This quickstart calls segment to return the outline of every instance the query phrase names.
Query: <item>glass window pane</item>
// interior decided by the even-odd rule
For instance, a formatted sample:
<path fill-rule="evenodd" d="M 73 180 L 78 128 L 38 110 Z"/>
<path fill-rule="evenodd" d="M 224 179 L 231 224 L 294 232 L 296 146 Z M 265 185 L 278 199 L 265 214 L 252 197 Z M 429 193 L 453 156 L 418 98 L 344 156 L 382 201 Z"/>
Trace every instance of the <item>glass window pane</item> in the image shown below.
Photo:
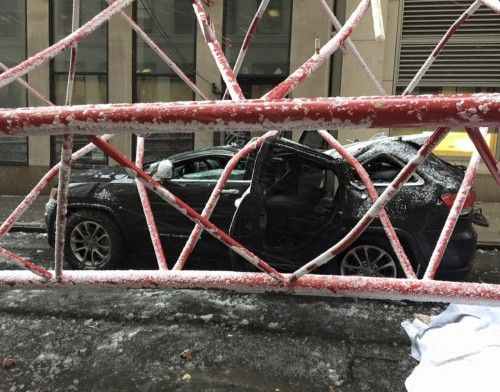
<path fill-rule="evenodd" d="M 144 0 L 137 0 L 137 22 L 160 48 L 187 74 L 193 75 L 195 71 L 196 22 L 195 16 L 190 2 L 185 0 L 166 0 L 162 1 Z M 137 73 L 142 74 L 146 73 L 159 74 L 175 74 L 139 36 L 135 35 L 136 45 Z"/>
<path fill-rule="evenodd" d="M 72 103 L 76 105 L 83 104 L 107 103 L 107 76 L 103 75 L 76 75 L 75 78 Z M 54 76 L 54 89 L 55 103 L 59 105 L 63 105 L 65 101 L 67 81 L 67 75 L 60 74 Z M 102 151 L 97 149 L 76 161 L 76 165 L 98 165 L 107 163 L 107 158 Z M 57 136 L 53 138 L 52 159 L 53 163 L 59 161 L 62 144 L 62 136 Z M 74 135 L 74 143 L 73 152 L 89 143 L 85 135 Z"/>
<path fill-rule="evenodd" d="M 181 101 L 189 101 L 193 100 L 193 94 L 183 81 L 176 77 L 146 76 L 136 76 L 135 82 L 136 84 L 136 102 L 158 102 Z M 145 161 L 149 162 L 165 158 L 174 153 L 185 151 L 193 149 L 193 133 L 169 133 L 167 134 L 153 134 L 148 136 L 145 141 Z"/>
<path fill-rule="evenodd" d="M 249 75 L 286 76 L 289 72 L 289 57 L 290 35 L 292 0 L 271 0 L 259 25 L 240 70 L 240 75 Z M 241 45 L 249 25 L 258 7 L 260 0 L 227 0 L 225 4 L 224 25 L 225 36 L 230 40 L 231 46 L 226 46 L 225 52 L 231 64 L 235 63 Z"/>
<path fill-rule="evenodd" d="M 72 105 L 92 104 L 106 103 L 108 94 L 107 87 L 107 75 L 75 75 L 75 79 L 73 88 Z M 67 84 L 67 74 L 59 74 L 54 76 L 54 102 L 58 105 L 64 105 L 65 101 Z"/>
<path fill-rule="evenodd" d="M 77 72 L 96 72 L 107 73 L 107 23 L 105 23 L 78 44 Z M 72 1 L 66 0 L 53 0 L 52 7 L 52 39 L 54 43 L 71 33 L 72 7 Z M 91 19 L 106 7 L 106 0 L 81 0 L 80 19 L 80 26 Z M 57 72 L 68 72 L 70 51 L 68 49 L 54 58 L 54 70 Z"/>
<path fill-rule="evenodd" d="M 78 43 L 77 65 L 72 100 L 73 105 L 106 103 L 108 99 L 107 72 L 107 22 L 94 32 Z M 62 0 L 53 0 L 51 13 L 52 19 L 52 41 L 56 42 L 71 33 L 72 9 L 72 1 Z M 66 96 L 67 78 L 70 56 L 70 52 L 66 51 L 54 58 L 52 72 L 53 88 L 52 95 L 54 102 L 58 105 L 64 105 Z M 106 0 L 81 0 L 80 17 L 79 25 L 81 26 L 107 7 Z M 107 158 L 104 153 L 99 150 L 95 150 L 76 162 L 76 166 L 107 164 Z M 62 137 L 52 137 L 52 163 L 59 161 L 62 143 Z M 89 143 L 85 135 L 75 135 L 73 152 Z"/>
<path fill-rule="evenodd" d="M 2 4 L 0 22 L 0 61 L 10 67 L 16 65 L 26 58 L 26 47 L 25 2 L 16 0 L 3 0 Z M 0 137 L 0 164 L 27 164 L 28 158 L 27 137 Z M 7 108 L 22 107 L 26 106 L 26 90 L 16 82 L 13 82 L 8 85 L 0 89 L 0 107 Z"/>

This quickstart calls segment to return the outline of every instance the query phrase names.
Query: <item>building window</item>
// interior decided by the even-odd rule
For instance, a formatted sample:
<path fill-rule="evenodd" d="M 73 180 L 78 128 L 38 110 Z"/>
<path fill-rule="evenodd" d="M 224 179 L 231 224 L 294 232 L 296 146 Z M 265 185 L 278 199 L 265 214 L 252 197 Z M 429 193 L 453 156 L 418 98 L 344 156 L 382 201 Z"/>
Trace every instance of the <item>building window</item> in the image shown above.
<path fill-rule="evenodd" d="M 483 6 L 460 27 L 446 45 L 438 58 L 426 73 L 412 94 L 442 94 L 500 92 L 500 56 L 495 55 L 500 51 L 500 25 L 497 15 L 488 8 Z M 451 25 L 470 5 L 470 1 L 465 0 L 449 1 L 433 1 L 432 6 L 419 0 L 403 0 L 400 7 L 400 31 L 397 50 L 395 81 L 395 93 L 401 94 Z M 437 147 L 434 152 L 438 155 L 452 161 L 461 161 L 469 158 L 475 148 L 463 129 L 454 129 Z M 485 139 L 493 153 L 497 152 L 498 129 L 491 129 Z M 403 135 L 430 131 L 415 129 L 395 129 L 391 133 L 395 135 Z"/>
<path fill-rule="evenodd" d="M 157 2 L 150 0 L 139 0 L 135 3 L 135 15 L 137 22 L 148 34 L 151 38 L 190 78 L 195 79 L 196 19 L 190 3 L 184 0 L 168 0 Z M 134 102 L 155 102 L 190 101 L 194 100 L 194 94 L 190 89 L 159 57 L 138 35 L 134 33 L 134 60 L 135 64 L 134 81 Z M 161 159 L 174 153 L 193 149 L 194 142 L 193 133 L 167 133 L 165 134 L 154 134 L 147 137 L 145 143 L 145 161 L 151 161 Z"/>
<path fill-rule="evenodd" d="M 281 80 L 289 74 L 289 60 L 292 0 L 271 0 L 258 27 L 240 70 L 239 75 L 244 76 L 259 76 L 274 77 Z M 247 30 L 261 1 L 259 0 L 226 0 L 224 4 L 224 35 L 231 43 L 225 47 L 225 52 L 231 65 L 234 65 Z"/>
<path fill-rule="evenodd" d="M 2 8 L 0 20 L 0 60 L 8 67 L 14 66 L 26 59 L 26 6 L 25 1 L 11 0 L 4 0 L 2 3 Z M 0 164 L 4 165 L 26 165 L 28 161 L 27 137 L 0 137 Z M 15 81 L 0 89 L 0 107 L 7 108 L 24 107 L 27 103 L 27 92 L 20 84 Z"/>
<path fill-rule="evenodd" d="M 500 24 L 497 16 L 489 7 L 482 6 L 456 31 L 454 35 L 446 45 L 438 58 L 424 76 L 419 86 L 441 87 L 445 86 L 462 87 L 500 87 L 500 56 L 496 55 L 500 52 Z M 453 1 L 443 0 L 428 2 L 423 2 L 419 0 L 405 0 L 401 2 L 400 19 L 400 29 L 396 67 L 396 87 L 406 86 L 411 80 L 450 26 L 472 3 L 468 0 L 459 0 Z"/>
<path fill-rule="evenodd" d="M 73 92 L 72 105 L 105 103 L 108 101 L 107 81 L 108 58 L 107 41 L 107 24 L 105 23 L 90 35 L 78 43 L 77 64 Z M 56 42 L 71 33 L 72 11 L 72 1 L 62 0 L 53 0 L 51 4 L 51 42 Z M 56 57 L 51 64 L 51 71 L 52 99 L 58 105 L 64 105 L 65 101 L 68 72 L 71 51 L 67 50 Z M 80 26 L 85 23 L 108 6 L 105 0 L 82 0 L 80 11 Z M 77 161 L 75 165 L 101 165 L 107 163 L 107 156 L 101 151 L 97 149 Z M 52 137 L 51 150 L 52 163 L 59 161 L 62 141 L 62 137 Z M 77 150 L 89 143 L 85 135 L 75 135 L 73 151 Z"/>
<path fill-rule="evenodd" d="M 292 0 L 270 0 L 265 12 L 258 26 L 238 74 L 237 79 L 244 95 L 248 99 L 261 97 L 285 79 L 289 73 L 290 43 Z M 260 0 L 226 0 L 224 4 L 223 34 L 227 41 L 224 48 L 226 55 L 231 66 L 234 67 L 241 46 L 249 26 L 261 2 Z M 223 143 L 244 145 L 252 136 L 257 136 L 262 133 L 236 132 L 228 132 L 223 137 Z M 222 81 L 223 91 L 225 87 Z"/>

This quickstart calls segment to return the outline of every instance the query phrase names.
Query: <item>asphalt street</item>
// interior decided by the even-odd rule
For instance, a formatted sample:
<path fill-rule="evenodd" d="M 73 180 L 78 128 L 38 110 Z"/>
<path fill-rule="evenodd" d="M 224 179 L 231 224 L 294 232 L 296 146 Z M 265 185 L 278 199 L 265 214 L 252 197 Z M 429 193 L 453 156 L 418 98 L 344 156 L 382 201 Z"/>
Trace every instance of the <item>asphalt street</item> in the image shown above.
<path fill-rule="evenodd" d="M 110 290 L 104 291 L 81 291 L 68 289 L 59 291 L 37 290 L 0 290 L 0 361 L 7 358 L 16 361 L 11 367 L 0 367 L 0 391 L 311 391 L 404 391 L 404 381 L 418 363 L 411 358 L 409 341 L 399 324 L 404 320 L 413 318 L 416 313 L 439 314 L 447 305 L 343 299 L 328 299 L 265 294 L 236 294 L 219 291 Z M 46 267 L 52 258 L 52 249 L 47 246 L 45 234 L 36 233 L 10 233 L 0 244 Z M 471 280 L 500 283 L 500 252 L 496 250 L 479 251 Z M 0 268 L 12 268 L 4 261 L 0 260 Z"/>

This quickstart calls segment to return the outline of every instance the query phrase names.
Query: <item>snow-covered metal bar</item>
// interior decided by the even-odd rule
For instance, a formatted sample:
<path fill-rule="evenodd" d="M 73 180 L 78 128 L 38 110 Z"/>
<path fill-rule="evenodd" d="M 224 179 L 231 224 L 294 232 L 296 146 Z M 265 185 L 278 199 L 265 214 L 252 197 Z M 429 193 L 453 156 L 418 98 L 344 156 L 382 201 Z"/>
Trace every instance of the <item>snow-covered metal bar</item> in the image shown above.
<path fill-rule="evenodd" d="M 372 18 L 373 22 L 374 34 L 376 41 L 381 41 L 385 40 L 385 34 L 383 17 L 382 13 L 381 0 L 371 0 Z"/>
<path fill-rule="evenodd" d="M 127 169 L 128 173 L 138 179 L 149 189 L 150 189 L 169 204 L 191 220 L 196 224 L 200 224 L 204 226 L 205 230 L 218 240 L 227 246 L 232 250 L 247 260 L 256 267 L 279 281 L 284 281 L 283 275 L 277 271 L 267 263 L 251 252 L 207 219 L 203 217 L 191 207 L 170 192 L 145 172 L 134 164 L 118 150 L 94 135 L 91 135 L 87 137 L 104 152 L 121 165 Z"/>
<path fill-rule="evenodd" d="M 448 128 L 439 128 L 428 138 L 413 158 L 408 162 L 397 176 L 387 187 L 376 201 L 356 225 L 347 233 L 345 237 L 332 247 L 321 254 L 300 268 L 291 275 L 293 280 L 300 278 L 313 270 L 326 263 L 345 250 L 364 232 L 374 219 L 378 218 L 381 211 L 394 196 L 420 165 L 430 154 L 432 151 L 446 135 L 450 129 Z"/>
<path fill-rule="evenodd" d="M 273 99 L 280 98 L 285 96 L 304 80 L 308 78 L 321 64 L 325 58 L 329 58 L 339 47 L 343 46 L 345 42 L 349 37 L 367 11 L 370 5 L 370 0 L 361 0 L 357 7 L 343 26 L 334 37 L 323 46 L 318 53 L 316 53 L 300 67 L 281 83 L 264 96 L 265 99 Z"/>
<path fill-rule="evenodd" d="M 64 250 L 67 215 L 67 201 L 69 190 L 69 182 L 72 162 L 71 158 L 73 147 L 73 134 L 64 134 L 63 139 L 61 153 L 60 166 L 58 178 L 57 209 L 56 214 L 55 247 L 55 272 L 56 278 L 60 277 L 62 273 L 63 267 Z M 65 106 L 71 106 L 76 68 L 78 47 L 75 41 L 70 50 L 70 57 L 67 84 L 65 102 Z M 71 33 L 73 33 L 78 29 L 80 16 L 80 0 L 73 0 Z"/>
<path fill-rule="evenodd" d="M 366 62 L 350 38 L 346 38 L 345 45 L 349 51 L 355 58 L 358 62 L 368 78 L 375 88 L 379 95 L 387 95 L 386 92 L 371 70 Z M 329 17 L 332 24 L 338 33 L 342 28 L 342 26 L 330 7 L 325 0 L 319 0 L 322 7 Z"/>
<path fill-rule="evenodd" d="M 470 139 L 471 139 L 484 162 L 486 166 L 489 170 L 493 178 L 498 185 L 500 185 L 500 162 L 497 162 L 485 140 L 478 132 L 471 131 L 470 127 L 466 127 L 466 130 Z"/>
<path fill-rule="evenodd" d="M 251 100 L 234 102 L 224 101 L 208 101 L 140 104 L 110 104 L 63 107 L 40 107 L 34 108 L 0 109 L 0 135 L 10 136 L 60 134 L 66 133 L 103 134 L 112 131 L 117 133 L 208 132 L 237 130 L 246 131 L 309 129 L 383 128 L 394 127 L 480 127 L 500 127 L 500 94 L 459 94 L 430 96 L 344 97 L 289 99 L 269 101 Z"/>
<path fill-rule="evenodd" d="M 150 236 L 157 261 L 160 270 L 167 270 L 168 268 L 166 257 L 162 246 L 159 233 L 152 209 L 147 190 L 143 183 L 136 179 L 136 184 L 143 209 Z M 135 163 L 138 168 L 143 169 L 144 163 L 144 145 L 145 141 L 143 136 L 137 136 L 136 143 L 137 143 L 136 150 L 136 156 Z"/>
<path fill-rule="evenodd" d="M 374 186 L 372 181 L 365 169 L 336 139 L 325 130 L 318 130 L 320 134 L 327 143 L 341 155 L 344 160 L 355 170 L 366 188 L 369 196 L 374 204 L 378 198 L 378 193 Z M 401 267 L 407 278 L 416 279 L 416 275 L 412 265 L 408 258 L 386 211 L 383 208 L 380 213 L 380 219 L 387 236 L 400 263 Z"/>
<path fill-rule="evenodd" d="M 122 10 L 120 12 L 121 16 L 130 26 L 143 40 L 160 58 L 167 66 L 171 68 L 173 72 L 181 78 L 195 94 L 204 99 L 207 100 L 209 99 L 196 85 L 176 64 L 144 31 L 139 25 Z M 111 3 L 116 0 L 106 0 L 109 5 Z"/>
<path fill-rule="evenodd" d="M 217 38 L 212 24 L 200 0 L 191 0 L 192 5 L 199 24 L 205 40 L 210 50 L 231 97 L 235 101 L 244 100 L 245 98 L 236 78 L 235 74 L 231 68 Z"/>
<path fill-rule="evenodd" d="M 204 218 L 209 219 L 216 206 L 222 192 L 232 172 L 237 166 L 241 159 L 245 157 L 260 147 L 267 138 L 276 134 L 276 131 L 269 131 L 264 135 L 251 141 L 230 159 L 226 165 L 211 194 L 201 214 Z M 200 224 L 196 224 L 187 241 L 173 269 L 179 270 L 183 269 L 186 263 L 202 233 L 204 227 Z"/>
<path fill-rule="evenodd" d="M 48 105 L 52 105 L 52 102 L 45 96 L 35 89 L 21 77 L 15 79 L 20 84 L 35 96 Z M 0 62 L 0 68 L 5 71 L 9 69 L 4 63 Z"/>
<path fill-rule="evenodd" d="M 270 0 L 262 0 L 248 28 L 244 38 L 236 60 L 233 69 L 235 76 L 237 76 L 245 57 L 252 39 L 261 20 L 265 12 Z M 228 92 L 227 87 L 222 98 L 223 100 L 226 99 Z"/>
<path fill-rule="evenodd" d="M 121 271 L 100 271 L 98 275 L 92 271 L 66 271 L 60 280 L 45 280 L 35 277 L 24 271 L 4 271 L 0 276 L 0 287 L 19 289 L 24 288 L 50 289 L 63 288 L 73 289 L 78 288 L 113 288 L 196 289 L 219 289 L 250 293 L 277 292 L 299 295 L 338 297 L 359 297 L 381 299 L 424 301 L 500 305 L 500 285 L 458 282 L 430 281 L 350 276 L 342 276 L 308 275 L 290 285 L 279 284 L 270 276 L 260 273 L 250 273 L 206 271 Z"/>
<path fill-rule="evenodd" d="M 53 274 L 44 268 L 33 263 L 2 247 L 0 247 L 0 254 L 12 262 L 21 267 L 30 271 L 30 275 L 32 273 L 41 277 L 45 279 L 51 279 Z M 1 274 L 0 272 L 0 276 L 6 273 L 3 270 Z"/>
<path fill-rule="evenodd" d="M 493 10 L 494 12 L 499 13 L 500 13 L 500 1 L 498 0 L 481 0 L 482 3 L 486 6 Z"/>
<path fill-rule="evenodd" d="M 448 216 L 431 257 L 423 278 L 424 279 L 434 279 L 434 278 L 439 267 L 443 256 L 464 205 L 472 190 L 475 177 L 480 161 L 480 156 L 476 149 L 472 155 L 468 166 L 465 172 L 462 183 L 453 203 Z M 485 137 L 489 128 L 481 128 L 480 136 Z M 480 132 L 476 129 L 471 132 Z"/>
<path fill-rule="evenodd" d="M 116 0 L 115 2 L 94 17 L 74 32 L 51 46 L 39 52 L 33 56 L 6 71 L 0 75 L 0 88 L 8 84 L 39 66 L 45 62 L 53 58 L 62 51 L 67 49 L 77 42 L 86 37 L 104 23 L 115 14 L 130 4 L 134 0 Z"/>
<path fill-rule="evenodd" d="M 402 95 L 406 95 L 412 92 L 430 67 L 439 56 L 444 47 L 449 40 L 460 26 L 472 15 L 477 11 L 481 5 L 481 0 L 476 0 L 452 25 L 443 36 L 432 52 L 422 66 L 408 85 Z"/>

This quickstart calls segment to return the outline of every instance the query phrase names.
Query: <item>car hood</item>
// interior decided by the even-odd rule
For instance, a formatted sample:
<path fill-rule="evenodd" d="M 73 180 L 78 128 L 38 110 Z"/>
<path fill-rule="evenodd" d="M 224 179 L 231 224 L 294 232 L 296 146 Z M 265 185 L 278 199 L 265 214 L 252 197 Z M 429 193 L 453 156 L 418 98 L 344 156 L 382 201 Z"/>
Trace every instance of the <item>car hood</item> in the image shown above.
<path fill-rule="evenodd" d="M 123 167 L 115 167 L 103 166 L 103 167 L 87 169 L 77 169 L 73 170 L 71 176 L 70 183 L 98 183 L 119 182 L 123 180 L 130 180 L 130 178 Z"/>

